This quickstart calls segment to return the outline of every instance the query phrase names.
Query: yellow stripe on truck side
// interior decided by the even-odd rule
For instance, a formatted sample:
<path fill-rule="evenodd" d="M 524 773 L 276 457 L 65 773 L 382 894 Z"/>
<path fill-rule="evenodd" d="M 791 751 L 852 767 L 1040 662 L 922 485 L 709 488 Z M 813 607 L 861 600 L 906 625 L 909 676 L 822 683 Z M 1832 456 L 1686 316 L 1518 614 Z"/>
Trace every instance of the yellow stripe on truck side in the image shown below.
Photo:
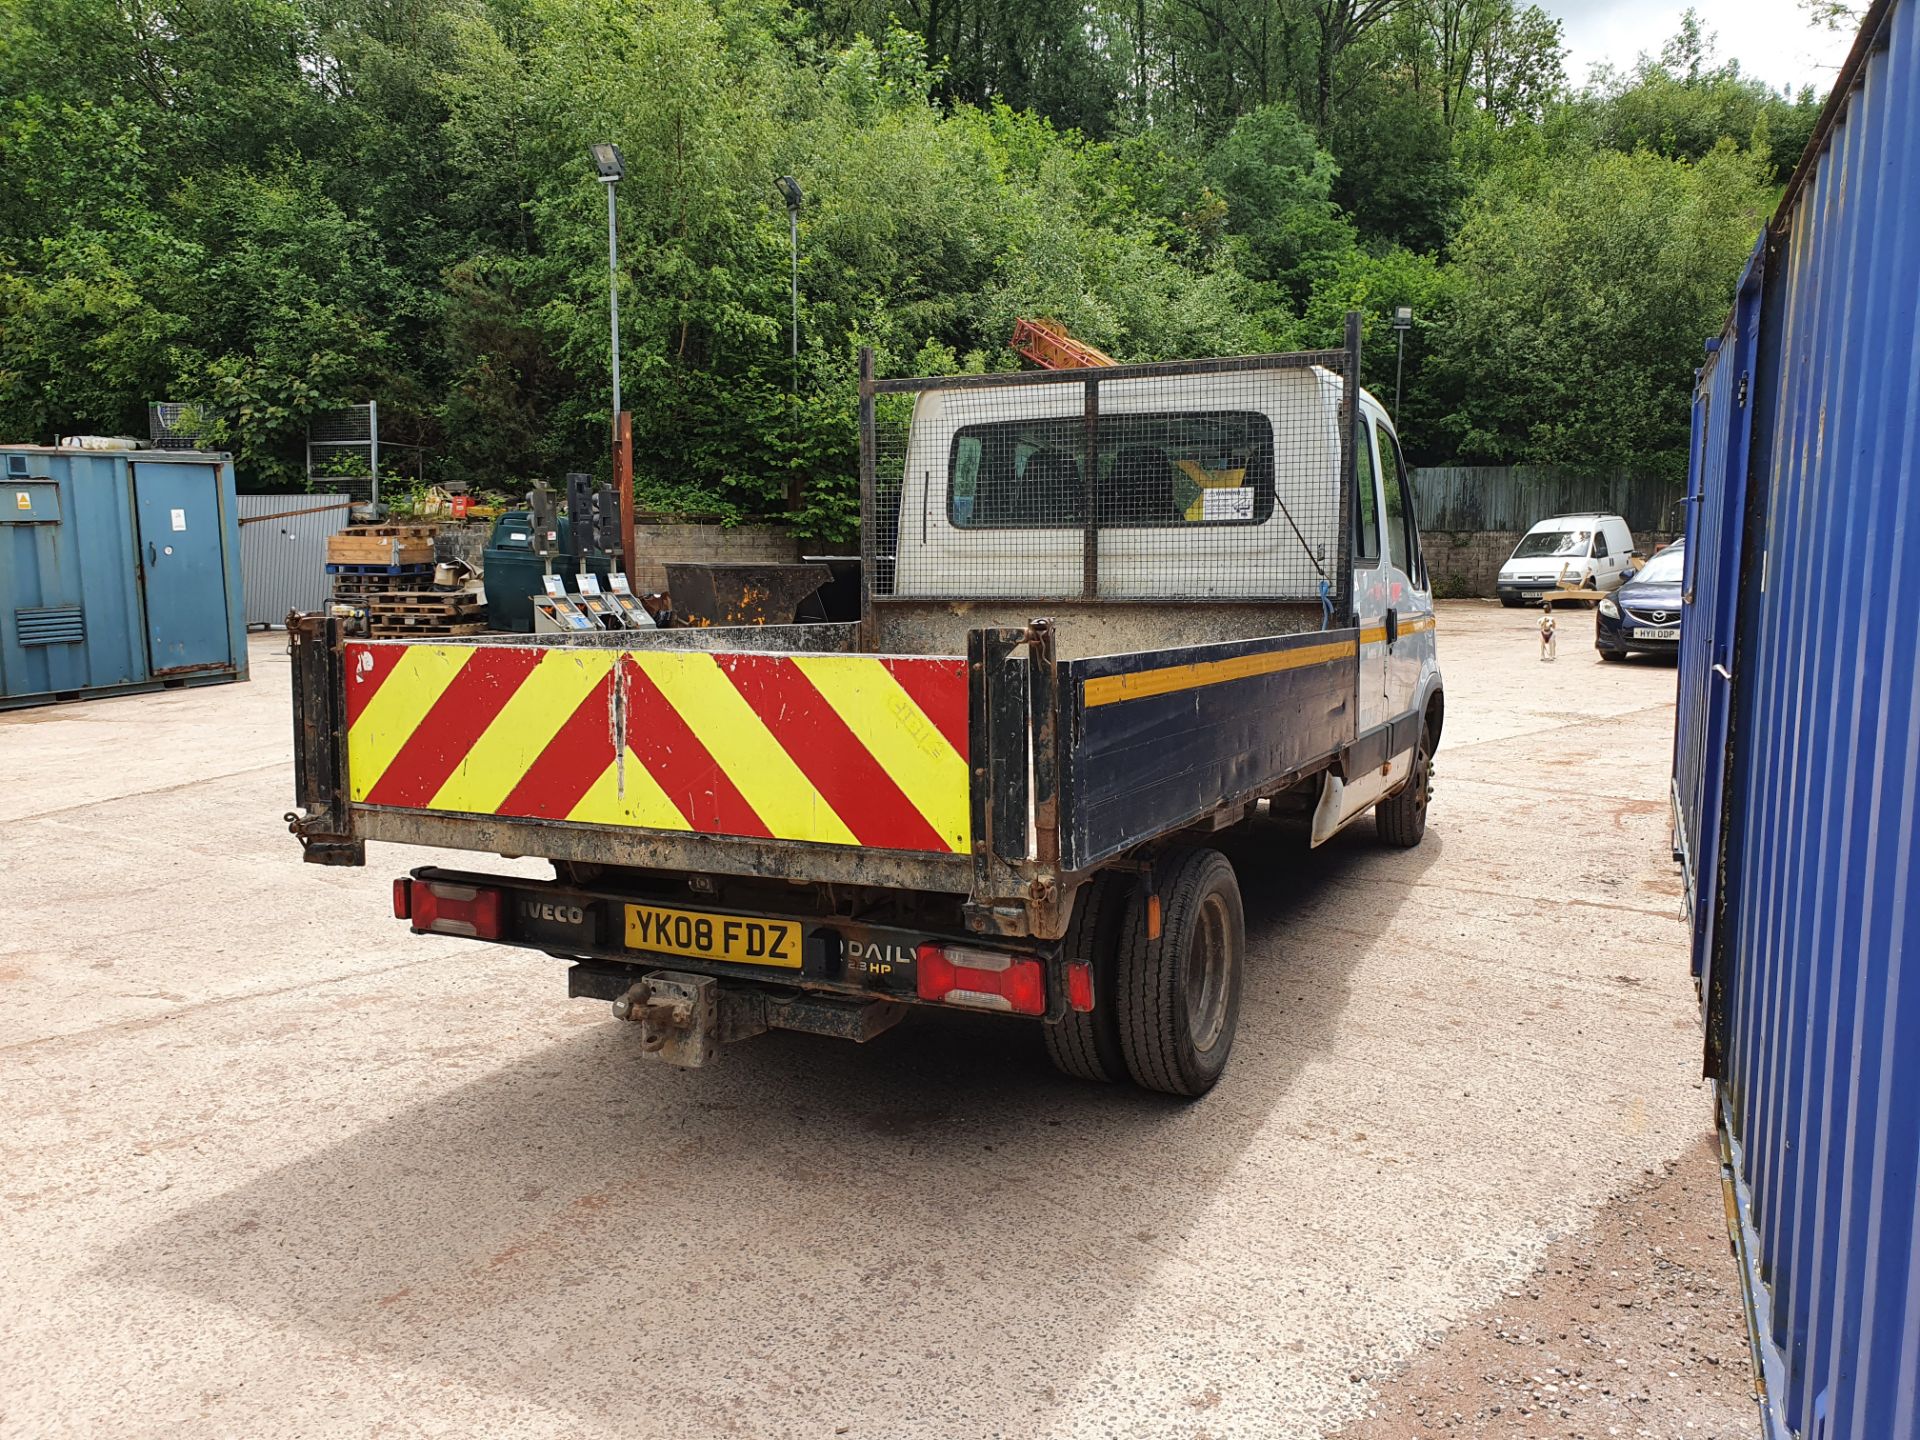
<path fill-rule="evenodd" d="M 1200 662 L 1085 680 L 1084 703 L 1089 708 L 1182 691 L 1339 660 L 1357 654 L 1354 640 L 1347 639 L 1214 661 Z"/>

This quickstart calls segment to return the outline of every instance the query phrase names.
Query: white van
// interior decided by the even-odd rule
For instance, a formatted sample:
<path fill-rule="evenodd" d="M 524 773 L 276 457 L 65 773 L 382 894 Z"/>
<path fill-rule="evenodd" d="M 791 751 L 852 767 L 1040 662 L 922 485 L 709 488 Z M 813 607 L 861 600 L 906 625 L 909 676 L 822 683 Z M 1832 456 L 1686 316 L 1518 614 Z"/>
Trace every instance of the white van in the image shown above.
<path fill-rule="evenodd" d="M 1510 607 L 1533 602 L 1564 583 L 1605 592 L 1620 587 L 1629 572 L 1634 543 L 1626 521 L 1619 515 L 1576 514 L 1557 516 L 1538 522 L 1523 538 L 1499 571 L 1496 588 L 1502 604 Z"/>

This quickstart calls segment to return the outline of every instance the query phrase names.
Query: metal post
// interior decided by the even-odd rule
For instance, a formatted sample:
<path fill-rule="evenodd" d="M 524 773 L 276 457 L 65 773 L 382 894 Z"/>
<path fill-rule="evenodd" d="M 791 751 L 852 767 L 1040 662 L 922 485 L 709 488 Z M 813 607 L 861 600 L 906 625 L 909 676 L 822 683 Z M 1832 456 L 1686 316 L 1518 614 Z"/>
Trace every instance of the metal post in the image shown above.
<path fill-rule="evenodd" d="M 619 502 L 621 534 L 620 541 L 621 569 L 633 583 L 637 566 L 637 538 L 632 458 L 632 429 L 630 412 L 617 411 L 613 471 Z"/>
<path fill-rule="evenodd" d="M 1406 333 L 1405 328 L 1398 328 L 1398 352 L 1396 364 L 1396 379 L 1394 417 L 1396 427 L 1400 421 L 1402 379 L 1404 360 L 1404 348 Z"/>
<path fill-rule="evenodd" d="M 799 253 L 798 246 L 797 207 L 790 207 L 791 257 L 791 371 L 790 390 L 797 394 L 798 343 L 798 265 Z"/>
<path fill-rule="evenodd" d="M 1098 471 L 1099 380 L 1091 373 L 1085 382 L 1083 404 L 1082 488 L 1083 518 L 1083 562 L 1082 595 L 1088 599 L 1098 598 L 1099 591 L 1097 489 Z"/>
<path fill-rule="evenodd" d="M 616 178 L 603 179 L 607 196 L 609 241 L 610 311 L 612 354 L 612 415 L 615 431 L 622 408 L 621 401 L 619 326 L 617 290 L 617 218 L 615 200 Z"/>
<path fill-rule="evenodd" d="M 871 651 L 874 647 L 874 600 L 878 567 L 877 502 L 877 448 L 874 356 L 870 347 L 861 346 L 858 356 L 858 423 L 859 441 L 858 474 L 860 501 L 861 588 L 862 592 L 860 651 Z"/>
<path fill-rule="evenodd" d="M 1342 536 L 1337 552 L 1341 566 L 1338 577 L 1336 610 L 1345 626 L 1358 624 L 1354 580 L 1354 539 L 1357 523 L 1357 501 L 1361 467 L 1359 460 L 1364 439 L 1362 407 L 1359 402 L 1362 356 L 1362 325 L 1359 311 L 1347 311 L 1345 323 L 1346 371 L 1341 400 L 1343 492 L 1347 502 L 1342 508 Z"/>
<path fill-rule="evenodd" d="M 377 402 L 368 401 L 369 420 L 370 474 L 371 478 L 370 493 L 370 507 L 377 509 L 379 501 L 379 460 L 378 437 Z"/>
<path fill-rule="evenodd" d="M 798 265 L 799 259 L 798 216 L 805 197 L 798 181 L 792 175 L 780 175 L 773 181 L 789 212 L 791 256 L 791 300 L 790 393 L 797 395 L 798 363 Z"/>
<path fill-rule="evenodd" d="M 1398 352 L 1396 366 L 1395 402 L 1393 418 L 1396 427 L 1400 425 L 1401 384 L 1404 362 L 1404 349 L 1406 335 L 1412 324 L 1413 312 L 1410 306 L 1397 306 L 1394 313 L 1393 325 L 1398 337 Z"/>

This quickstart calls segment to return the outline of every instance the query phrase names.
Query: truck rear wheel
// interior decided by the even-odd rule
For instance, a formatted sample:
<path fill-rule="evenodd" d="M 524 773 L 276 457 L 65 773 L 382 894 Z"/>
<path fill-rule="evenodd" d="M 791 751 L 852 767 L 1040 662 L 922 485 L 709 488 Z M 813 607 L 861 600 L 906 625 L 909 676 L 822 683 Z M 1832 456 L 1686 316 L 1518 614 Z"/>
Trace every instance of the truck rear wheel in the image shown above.
<path fill-rule="evenodd" d="M 1069 1012 L 1058 1024 L 1042 1026 L 1048 1056 L 1057 1069 L 1076 1078 L 1100 1082 L 1122 1081 L 1129 1074 L 1121 1048 L 1116 1008 L 1116 953 L 1123 924 L 1127 922 L 1131 888 L 1125 877 L 1104 873 L 1089 881 L 1081 891 L 1063 948 L 1063 958 L 1069 963 L 1087 963 L 1092 970 L 1095 1006 L 1091 1012 Z"/>
<path fill-rule="evenodd" d="M 1158 937 L 1151 936 L 1151 906 L 1135 897 L 1120 941 L 1116 1016 L 1127 1069 L 1139 1086 L 1176 1095 L 1196 1098 L 1210 1090 L 1226 1067 L 1237 1027 L 1245 946 L 1244 912 L 1233 866 L 1217 849 L 1179 849 L 1162 856 L 1154 869 L 1164 878 L 1158 888 L 1160 923 Z"/>
<path fill-rule="evenodd" d="M 1413 757 L 1409 778 L 1399 791 L 1379 802 L 1375 808 L 1377 833 L 1383 842 L 1397 848 L 1413 848 L 1423 840 L 1426 827 L 1431 775 L 1431 741 L 1424 725 Z"/>

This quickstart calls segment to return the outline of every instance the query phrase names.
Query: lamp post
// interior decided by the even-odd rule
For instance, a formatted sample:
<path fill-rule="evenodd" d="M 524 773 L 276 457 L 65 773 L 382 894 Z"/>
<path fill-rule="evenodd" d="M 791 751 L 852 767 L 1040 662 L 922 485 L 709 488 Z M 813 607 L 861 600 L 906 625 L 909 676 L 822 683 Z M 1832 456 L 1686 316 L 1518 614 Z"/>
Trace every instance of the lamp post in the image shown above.
<path fill-rule="evenodd" d="M 791 367 L 790 390 L 797 394 L 798 338 L 798 216 L 805 197 L 795 177 L 782 175 L 774 181 L 787 206 L 790 222 L 791 258 L 791 290 L 790 363 Z"/>
<path fill-rule="evenodd" d="M 622 407 L 620 376 L 620 347 L 618 301 L 616 185 L 624 177 L 624 160 L 617 146 L 607 141 L 590 145 L 589 150 L 599 178 L 606 191 L 608 220 L 609 286 L 612 397 L 611 442 L 614 481 L 619 495 L 620 521 L 619 553 L 621 571 L 630 571 L 634 564 L 634 509 L 630 423 Z"/>
<path fill-rule="evenodd" d="M 1400 424 L 1401 382 L 1404 363 L 1404 349 L 1406 336 L 1411 327 L 1413 313 L 1411 307 L 1401 306 L 1394 311 L 1393 327 L 1398 334 L 1398 354 L 1396 364 L 1396 380 L 1394 418 L 1396 426 Z"/>
<path fill-rule="evenodd" d="M 617 290 L 617 220 L 615 200 L 615 188 L 624 175 L 624 160 L 616 144 L 601 142 L 590 146 L 590 154 L 607 197 L 610 297 L 610 317 L 612 350 L 612 411 L 616 431 L 621 407 L 619 326 Z"/>

